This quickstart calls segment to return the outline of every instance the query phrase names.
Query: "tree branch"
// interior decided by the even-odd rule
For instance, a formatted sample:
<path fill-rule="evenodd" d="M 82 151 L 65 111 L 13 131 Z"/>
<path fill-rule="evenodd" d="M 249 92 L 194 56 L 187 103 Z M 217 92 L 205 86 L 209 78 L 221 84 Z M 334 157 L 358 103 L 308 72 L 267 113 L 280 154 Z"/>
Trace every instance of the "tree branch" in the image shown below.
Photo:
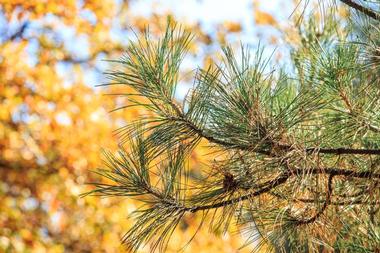
<path fill-rule="evenodd" d="M 331 201 L 332 187 L 332 182 L 334 175 L 330 174 L 328 178 L 326 193 L 326 198 L 323 205 L 319 211 L 313 216 L 308 219 L 303 220 L 299 220 L 295 223 L 298 225 L 304 225 L 312 223 L 316 221 L 324 212 L 327 208 Z"/>
<path fill-rule="evenodd" d="M 250 145 L 244 145 L 231 143 L 223 140 L 218 139 L 212 136 L 208 135 L 201 129 L 197 127 L 194 123 L 187 119 L 181 110 L 173 102 L 169 105 L 175 110 L 176 116 L 167 119 L 172 120 L 180 121 L 186 124 L 189 128 L 195 132 L 201 137 L 207 139 L 209 142 L 220 145 L 225 147 L 234 148 L 245 151 L 251 151 L 262 154 L 267 155 L 271 155 L 271 151 L 260 149 L 256 149 Z M 380 149 L 362 149 L 340 148 L 326 148 L 310 147 L 305 149 L 307 153 L 312 153 L 316 152 L 322 154 L 328 154 L 341 155 L 345 154 L 368 155 L 380 155 Z M 278 147 L 284 150 L 290 151 L 293 147 L 289 145 L 278 145 Z"/>
<path fill-rule="evenodd" d="M 357 199 L 353 200 L 346 200 L 334 201 L 330 201 L 330 205 L 338 205 L 342 206 L 351 205 L 375 205 L 380 204 L 380 200 L 368 201 L 366 201 L 362 199 Z M 307 199 L 295 199 L 295 201 L 297 201 L 305 203 L 321 203 L 327 201 L 325 200 Z"/>
<path fill-rule="evenodd" d="M 352 8 L 353 8 L 369 17 L 370 17 L 376 20 L 380 21 L 380 14 L 374 11 L 351 0 L 339 0 L 342 2 Z"/>
<path fill-rule="evenodd" d="M 320 174 L 327 174 L 335 176 L 342 176 L 358 178 L 375 179 L 380 179 L 380 173 L 376 173 L 369 171 L 359 171 L 361 172 L 349 170 L 336 168 L 313 168 L 311 169 L 306 171 L 303 169 L 297 169 L 293 172 L 299 174 L 303 173 Z"/>
<path fill-rule="evenodd" d="M 7 38 L 6 39 L 4 42 L 7 41 L 12 41 L 18 38 L 22 38 L 24 34 L 24 33 L 28 27 L 30 23 L 27 21 L 23 23 L 18 29 L 18 30 Z"/>
<path fill-rule="evenodd" d="M 330 201 L 330 205 L 342 206 L 353 205 L 376 205 L 380 204 L 380 200 L 368 201 L 364 200 L 361 198 L 357 198 L 353 200 L 332 200 Z M 323 203 L 327 200 L 323 199 L 303 198 L 288 199 L 283 195 L 277 193 L 271 192 L 273 193 L 269 193 L 277 198 L 284 200 L 293 200 L 299 202 L 311 204 L 312 203 Z"/>
<path fill-rule="evenodd" d="M 168 104 L 171 106 L 175 113 L 175 116 L 169 116 L 168 119 L 169 120 L 179 121 L 185 123 L 190 129 L 196 133 L 202 138 L 206 138 L 209 142 L 230 148 L 234 148 L 245 151 L 250 151 L 266 155 L 272 155 L 272 152 L 270 150 L 258 149 L 251 145 L 247 145 L 231 143 L 227 141 L 221 140 L 214 137 L 206 134 L 203 130 L 196 126 L 194 123 L 187 119 L 186 115 L 184 115 L 183 110 L 176 105 L 174 101 L 168 101 Z M 369 155 L 380 155 L 380 149 L 362 149 L 340 148 L 327 148 L 309 147 L 304 150 L 308 153 L 312 153 L 316 152 L 322 154 L 328 154 L 341 155 L 346 154 Z M 270 146 L 275 146 L 283 150 L 288 151 L 292 150 L 294 148 L 290 145 L 285 145 L 270 143 Z"/>
<path fill-rule="evenodd" d="M 244 195 L 240 197 L 220 202 L 208 205 L 191 207 L 187 207 L 185 211 L 189 211 L 193 213 L 198 212 L 196 211 L 201 211 L 218 208 L 238 203 L 239 202 L 246 200 L 250 198 L 255 197 L 268 192 L 280 185 L 283 184 L 287 181 L 291 174 L 285 173 L 275 179 L 263 184 L 264 187 L 257 191 Z"/>
<path fill-rule="evenodd" d="M 218 208 L 234 204 L 246 200 L 250 198 L 255 197 L 268 192 L 272 190 L 278 186 L 284 184 L 293 173 L 287 172 L 274 179 L 259 186 L 256 187 L 262 189 L 237 198 L 224 201 L 216 203 L 209 205 L 202 206 L 188 207 L 184 208 L 184 211 L 196 212 L 199 211 Z M 343 176 L 359 178 L 365 178 L 369 179 L 373 178 L 380 179 L 380 174 L 368 172 L 357 172 L 349 170 L 333 168 L 316 168 L 308 171 L 309 173 L 316 174 L 324 174 L 329 175 L 329 181 L 335 176 Z M 306 172 L 302 168 L 290 171 L 297 174 L 299 173 Z M 331 191 L 328 196 L 330 199 L 331 195 Z"/>
<path fill-rule="evenodd" d="M 235 148 L 241 150 L 247 151 L 250 150 L 261 154 L 270 155 L 270 152 L 268 151 L 256 149 L 253 150 L 252 147 L 247 146 L 245 145 L 241 145 L 232 143 L 222 140 L 216 138 L 212 136 L 206 134 L 203 130 L 199 128 L 194 124 L 182 115 L 181 115 L 177 117 L 171 117 L 168 119 L 172 120 L 179 121 L 184 123 L 193 131 L 198 134 L 198 136 L 207 140 L 211 143 L 217 144 L 228 148 Z"/>
<path fill-rule="evenodd" d="M 190 121 L 186 119 L 182 113 L 176 117 L 171 117 L 168 119 L 173 120 L 180 121 L 186 124 L 189 128 L 195 132 L 201 137 L 207 139 L 209 142 L 220 145 L 225 147 L 234 148 L 245 151 L 251 151 L 262 154 L 267 155 L 271 155 L 270 151 L 260 149 L 256 149 L 250 145 L 241 145 L 232 143 L 222 140 L 216 138 L 212 136 L 207 135 L 204 131 L 200 129 Z M 340 148 L 324 148 L 310 147 L 305 149 L 307 153 L 313 153 L 315 152 L 323 154 L 328 154 L 341 155 L 345 154 L 368 155 L 380 155 L 380 149 L 362 149 Z M 290 151 L 293 148 L 289 145 L 278 145 L 279 148 Z"/>
<path fill-rule="evenodd" d="M 380 149 L 362 149 L 342 148 L 326 148 L 308 147 L 310 148 L 306 148 L 306 152 L 311 153 L 317 152 L 318 153 L 325 154 L 329 154 L 340 155 L 347 154 L 366 155 L 380 155 Z M 281 146 L 285 148 L 289 147 L 290 146 Z"/>

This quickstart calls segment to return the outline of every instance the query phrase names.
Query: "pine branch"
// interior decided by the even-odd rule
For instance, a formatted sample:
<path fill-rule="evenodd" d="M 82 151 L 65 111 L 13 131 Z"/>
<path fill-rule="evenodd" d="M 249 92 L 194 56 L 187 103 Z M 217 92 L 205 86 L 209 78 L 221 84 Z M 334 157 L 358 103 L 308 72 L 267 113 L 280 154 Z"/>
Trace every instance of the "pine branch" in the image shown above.
<path fill-rule="evenodd" d="M 334 201 L 330 201 L 330 205 L 344 206 L 357 205 L 373 205 L 375 206 L 380 204 L 380 200 L 369 201 L 367 200 L 359 199 L 356 199 L 352 200 L 346 200 Z M 297 201 L 305 203 L 324 203 L 327 201 L 325 200 L 306 199 L 295 199 L 295 201 Z"/>
<path fill-rule="evenodd" d="M 183 114 L 180 114 L 179 117 L 170 117 L 167 119 L 185 123 L 189 128 L 189 129 L 200 135 L 198 136 L 207 140 L 211 143 L 219 145 L 225 148 L 229 148 L 241 150 L 246 151 L 251 151 L 262 154 L 266 155 L 270 155 L 270 152 L 268 151 L 256 149 L 253 148 L 248 146 L 237 144 L 232 143 L 222 140 L 219 139 L 207 134 L 193 123 L 187 119 L 186 118 Z"/>
<path fill-rule="evenodd" d="M 360 12 L 373 19 L 380 21 L 380 14 L 370 9 L 351 0 L 340 0 L 340 1 L 354 9 Z"/>
<path fill-rule="evenodd" d="M 314 168 L 306 170 L 307 173 L 314 174 L 326 174 L 334 176 L 343 176 L 355 178 L 370 179 L 380 179 L 380 173 L 375 173 L 371 171 L 359 171 L 361 172 L 344 169 L 332 168 Z M 302 173 L 306 171 L 303 169 L 297 169 L 293 172 L 298 173 Z"/>
<path fill-rule="evenodd" d="M 340 200 L 330 200 L 330 205 L 342 206 L 359 205 L 375 205 L 375 206 L 380 204 L 380 200 L 373 200 L 373 201 L 362 199 L 366 196 L 356 196 L 356 198 L 354 199 Z M 296 199 L 291 199 L 297 202 L 301 202 L 307 204 L 325 203 L 326 199 L 305 198 L 294 198 Z M 289 199 L 285 196 L 274 192 L 269 193 L 277 198 L 284 200 L 288 200 Z"/>
<path fill-rule="evenodd" d="M 375 83 L 367 92 L 368 79 L 358 59 L 359 46 L 337 45 L 333 43 L 319 46 L 319 54 L 313 47 L 311 59 L 302 58 L 309 63 L 304 77 L 311 85 L 299 84 L 297 79 L 288 78 L 281 72 L 277 74 L 269 69 L 269 59 L 264 59 L 261 47 L 251 58 L 248 48 L 242 46 L 240 58 L 236 56 L 231 47 L 224 47 L 222 62 L 204 70 L 199 69 L 195 76 L 194 87 L 180 107 L 174 97 L 179 78 L 179 67 L 192 36 L 169 25 L 163 38 L 154 41 L 146 33 L 129 47 L 124 57 L 114 62 L 124 68 L 105 73 L 113 81 L 107 85 L 123 84 L 133 88 L 133 92 L 123 95 L 128 96 L 130 104 L 124 107 L 141 106 L 152 112 L 143 118 L 118 130 L 131 151 L 121 150 L 117 156 L 111 155 L 106 156 L 108 170 L 100 170 L 99 174 L 111 180 L 112 184 L 97 183 L 95 191 L 88 193 L 98 195 L 138 197 L 145 205 L 135 212 L 136 222 L 122 239 L 132 251 L 137 251 L 140 246 L 148 242 L 153 249 L 164 250 L 173 231 L 186 213 L 213 213 L 210 226 L 226 230 L 232 218 L 241 219 L 246 223 L 255 222 L 255 230 L 268 231 L 268 237 L 273 242 L 280 240 L 297 240 L 312 247 L 322 238 L 317 238 L 313 230 L 297 230 L 299 225 L 313 226 L 327 221 L 320 219 L 330 205 L 352 205 L 372 206 L 377 204 L 377 191 L 367 191 L 371 198 L 362 198 L 366 192 L 361 190 L 365 184 L 372 185 L 380 182 L 380 173 L 372 159 L 380 154 L 377 138 L 378 106 Z M 218 148 L 227 158 L 220 162 L 215 161 L 195 185 L 189 185 L 187 177 L 189 170 L 183 165 L 202 138 Z M 321 207 L 310 217 L 292 217 L 286 213 L 295 200 L 310 208 L 310 202 Z M 297 242 L 290 247 L 296 252 L 312 248 L 300 248 Z M 342 188 L 353 194 L 334 195 L 335 192 L 343 192 Z M 308 197 L 295 199 L 288 197 L 296 194 Z M 267 193 L 277 197 L 267 199 Z M 247 215 L 252 217 L 251 221 L 246 220 Z M 312 200 L 311 193 L 318 197 Z M 256 226 L 256 220 L 262 223 Z"/>
<path fill-rule="evenodd" d="M 313 216 L 307 219 L 296 219 L 295 226 L 296 224 L 296 226 L 309 224 L 314 222 L 324 213 L 331 201 L 332 189 L 332 184 L 334 175 L 330 174 L 328 178 L 326 193 L 326 198 L 323 204 L 323 205 L 317 213 Z"/>
<path fill-rule="evenodd" d="M 305 173 L 316 174 L 324 174 L 328 175 L 331 180 L 335 176 L 342 176 L 354 178 L 371 179 L 380 179 L 380 173 L 364 172 L 357 172 L 349 170 L 340 169 L 334 168 L 317 168 L 315 169 L 307 169 L 309 170 L 299 169 L 293 170 L 283 174 L 274 179 L 259 186 L 255 186 L 255 188 L 262 188 L 259 190 L 242 196 L 238 198 L 228 200 L 210 205 L 203 206 L 189 207 L 185 208 L 186 211 L 194 212 L 222 207 L 235 204 L 270 191 L 283 184 L 288 180 L 291 175 L 297 175 Z M 330 198 L 331 193 L 329 193 Z"/>
<path fill-rule="evenodd" d="M 341 148 L 324 148 L 308 147 L 310 148 L 306 148 L 306 152 L 311 153 L 329 154 L 338 155 L 346 155 L 350 154 L 361 155 L 380 155 L 380 149 L 361 149 Z M 286 149 L 290 147 L 288 146 L 282 146 L 282 148 Z"/>
<path fill-rule="evenodd" d="M 247 200 L 254 197 L 259 196 L 270 191 L 283 184 L 287 181 L 291 174 L 285 173 L 276 178 L 268 182 L 267 182 L 260 186 L 256 186 L 255 188 L 261 188 L 260 190 L 244 195 L 238 198 L 232 199 L 209 205 L 207 205 L 191 207 L 186 208 L 186 211 L 189 211 L 193 213 L 195 212 L 208 210 L 210 209 L 214 209 L 231 205 Z"/>
<path fill-rule="evenodd" d="M 268 155 L 272 155 L 270 150 L 257 149 L 253 146 L 247 145 L 236 144 L 221 140 L 214 137 L 206 134 L 194 124 L 183 116 L 183 114 L 180 114 L 179 117 L 171 117 L 167 119 L 172 120 L 183 122 L 192 130 L 195 132 L 201 137 L 206 139 L 212 143 L 220 145 L 226 148 L 232 148 L 244 151 L 249 151 L 261 154 Z M 380 149 L 363 149 L 341 148 L 325 148 L 309 147 L 304 149 L 308 153 L 332 154 L 335 155 L 346 155 L 350 154 L 361 155 L 380 155 Z M 284 151 L 290 151 L 294 149 L 291 146 L 287 145 L 275 145 L 271 144 L 277 147 Z"/>

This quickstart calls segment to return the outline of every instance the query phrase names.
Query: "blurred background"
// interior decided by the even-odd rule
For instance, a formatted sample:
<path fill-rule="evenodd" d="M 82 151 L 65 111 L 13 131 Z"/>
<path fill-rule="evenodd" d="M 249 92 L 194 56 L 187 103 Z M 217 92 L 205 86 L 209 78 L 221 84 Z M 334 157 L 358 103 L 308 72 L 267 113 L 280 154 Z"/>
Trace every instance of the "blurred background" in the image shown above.
<path fill-rule="evenodd" d="M 168 16 L 180 23 L 196 35 L 181 70 L 183 77 L 177 93 L 179 101 L 192 84 L 192 77 L 197 66 L 204 67 L 219 57 L 221 45 L 228 43 L 238 47 L 240 41 L 255 48 L 260 44 L 265 46 L 269 55 L 275 50 L 272 59 L 280 65 L 288 52 L 285 43 L 291 36 L 286 38 L 281 31 L 288 29 L 290 17 L 297 1 L 287 0 L 256 1 L 250 0 L 128 0 L 0 0 L 0 218 L 0 252 L 124 252 L 120 239 L 132 223 L 126 216 L 138 206 L 136 202 L 120 198 L 104 199 L 93 197 L 80 198 L 79 195 L 92 188 L 85 183 L 100 180 L 92 171 L 102 166 L 101 149 L 116 150 L 118 141 L 113 131 L 144 113 L 136 109 L 110 111 L 127 103 L 126 97 L 106 95 L 110 93 L 127 93 L 126 87 L 98 88 L 94 87 L 105 82 L 102 73 L 111 67 L 104 59 L 116 59 L 121 56 L 128 43 L 134 36 L 132 30 L 138 33 L 148 25 L 152 33 L 162 34 Z M 185 248 L 185 252 L 236 252 L 245 240 L 237 231 L 221 235 L 210 233 L 206 228 L 202 228 L 191 244 Z M 177 252 L 191 237 L 196 230 L 198 217 L 194 216 L 183 221 L 172 238 L 168 252 Z M 191 156 L 193 169 L 200 169 L 208 149 L 200 148 Z M 149 251 L 147 246 L 142 252 Z"/>

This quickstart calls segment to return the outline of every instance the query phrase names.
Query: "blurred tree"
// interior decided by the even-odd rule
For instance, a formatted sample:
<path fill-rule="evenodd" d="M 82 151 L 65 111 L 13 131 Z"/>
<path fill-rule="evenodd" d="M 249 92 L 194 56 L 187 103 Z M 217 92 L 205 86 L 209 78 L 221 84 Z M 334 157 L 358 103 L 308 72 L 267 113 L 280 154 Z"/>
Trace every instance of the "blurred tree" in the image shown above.
<path fill-rule="evenodd" d="M 169 23 L 164 35 L 158 41 L 146 31 L 143 39 L 130 43 L 124 56 L 117 61 L 118 67 L 106 74 L 112 84 L 123 84 L 133 89 L 134 93 L 128 95 L 135 104 L 151 112 L 128 124 L 121 132 L 129 149 L 121 147 L 117 153 L 107 152 L 105 156 L 106 168 L 99 171 L 108 181 L 95 184 L 96 188 L 88 193 L 103 196 L 126 196 L 142 201 L 142 206 L 133 213 L 135 223 L 124 236 L 123 241 L 131 251 L 136 252 L 147 243 L 151 250 L 165 251 L 176 228 L 181 226 L 181 221 L 199 213 L 203 214 L 198 226 L 227 232 L 233 219 L 257 250 L 264 249 L 275 252 L 379 252 L 380 248 L 380 102 L 379 53 L 380 41 L 378 5 L 362 5 L 352 1 L 342 1 L 356 12 L 347 21 L 326 12 L 321 15 L 312 15 L 298 23 L 296 44 L 292 45 L 289 74 L 285 74 L 285 70 L 272 70 L 260 47 L 253 55 L 244 45 L 238 56 L 230 46 L 223 47 L 224 56 L 221 61 L 197 70 L 193 88 L 182 103 L 176 102 L 175 95 L 179 77 L 179 68 L 193 36 L 186 30 Z M 187 159 L 192 155 L 194 148 L 205 142 L 210 146 L 209 164 L 196 174 L 187 166 Z M 269 18 L 265 18 L 268 24 L 274 23 Z M 301 20 L 300 16 L 295 15 L 296 20 Z"/>
<path fill-rule="evenodd" d="M 143 18 L 129 11 L 130 2 L 109 0 L 97 1 L 51 0 L 47 1 L 33 0 L 28 1 L 0 0 L 1 12 L 0 59 L 0 199 L 0 252 L 121 252 L 124 248 L 119 241 L 124 230 L 131 226 L 124 211 L 136 209 L 135 202 L 116 199 L 78 198 L 79 194 L 89 189 L 84 182 L 95 181 L 95 174 L 89 172 L 102 163 L 99 157 L 100 147 L 114 151 L 117 147 L 114 131 L 145 113 L 141 109 L 118 110 L 110 114 L 106 111 L 127 104 L 126 98 L 120 97 L 115 100 L 110 96 L 104 96 L 92 88 L 102 72 L 108 65 L 100 60 L 114 57 L 121 54 L 125 47 L 125 36 L 131 36 L 130 26 L 137 30 L 142 30 L 146 24 L 151 24 L 151 32 L 160 34 L 165 26 L 167 13 Z M 237 247 L 239 240 L 233 237 L 220 239 L 211 235 L 196 240 L 187 250 L 201 252 L 231 252 Z M 200 218 L 196 216 L 182 221 L 182 229 L 175 235 L 171 245 L 173 252 L 186 242 L 197 228 L 195 221 Z M 198 24 L 187 26 L 199 35 L 199 39 L 190 45 L 193 54 L 197 51 L 199 46 L 211 44 L 215 39 L 205 33 Z M 107 93 L 129 92 L 124 87 L 114 87 L 101 91 Z M 199 156 L 206 150 L 193 153 L 192 162 L 199 167 Z M 239 29 L 238 24 L 227 23 L 227 29 L 236 33 Z"/>

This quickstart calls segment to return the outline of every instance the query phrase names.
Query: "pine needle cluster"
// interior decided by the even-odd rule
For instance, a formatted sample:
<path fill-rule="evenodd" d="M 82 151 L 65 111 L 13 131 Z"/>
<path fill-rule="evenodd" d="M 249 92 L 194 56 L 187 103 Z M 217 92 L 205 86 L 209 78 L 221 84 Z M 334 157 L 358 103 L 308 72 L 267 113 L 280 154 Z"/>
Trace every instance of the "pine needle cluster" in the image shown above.
<path fill-rule="evenodd" d="M 198 68 L 194 77 L 194 85 L 182 103 L 176 101 L 175 94 L 180 74 L 180 65 L 188 49 L 192 34 L 169 21 L 165 35 L 159 39 L 151 38 L 148 31 L 129 45 L 124 56 L 114 62 L 119 68 L 105 73 L 110 81 L 107 85 L 125 85 L 132 88 L 136 93 L 128 94 L 130 105 L 143 107 L 150 113 L 118 130 L 125 147 L 116 154 L 105 153 L 106 168 L 97 172 L 113 183 L 94 183 L 96 188 L 87 194 L 106 196 L 120 196 L 133 198 L 142 202 L 142 206 L 132 214 L 136 222 L 123 238 L 123 242 L 134 252 L 147 243 L 152 251 L 164 251 L 173 232 L 187 214 L 200 213 L 202 220 L 200 226 L 208 226 L 213 230 L 226 232 L 232 222 L 238 225 L 247 238 L 247 244 L 255 244 L 255 250 L 260 250 L 264 244 L 277 252 L 317 252 L 338 250 L 342 252 L 378 252 L 380 246 L 380 35 L 378 18 L 356 8 L 357 12 L 346 24 L 344 35 L 338 35 L 336 26 L 343 24 L 335 19 L 327 19 L 322 30 L 316 28 L 313 23 L 305 21 L 300 26 L 301 45 L 292 48 L 291 59 L 295 70 L 288 74 L 281 70 L 272 71 L 270 59 L 265 59 L 262 48 L 253 51 L 244 45 L 236 52 L 230 45 L 223 48 L 223 59 L 205 69 Z M 189 156 L 202 140 L 206 140 L 219 158 L 196 178 L 187 162 Z"/>

